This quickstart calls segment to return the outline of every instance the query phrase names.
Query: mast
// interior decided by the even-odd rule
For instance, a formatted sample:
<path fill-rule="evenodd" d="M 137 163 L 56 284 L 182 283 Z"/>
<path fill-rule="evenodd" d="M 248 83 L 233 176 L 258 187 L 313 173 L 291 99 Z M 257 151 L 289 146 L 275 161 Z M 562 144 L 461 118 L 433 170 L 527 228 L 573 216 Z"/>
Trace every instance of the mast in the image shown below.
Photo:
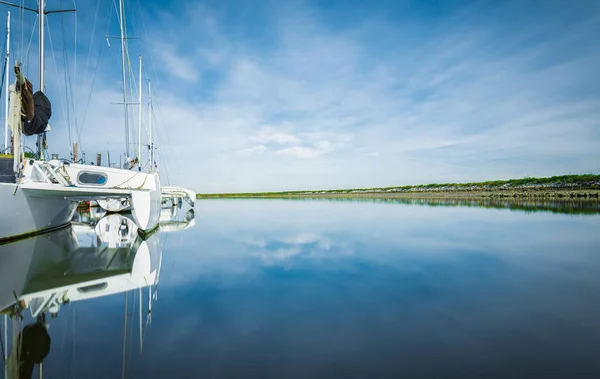
<path fill-rule="evenodd" d="M 143 343 L 142 323 L 142 300 L 143 290 L 142 292 L 143 287 L 140 287 L 139 290 L 139 328 L 140 348 L 140 355 L 142 355 Z"/>
<path fill-rule="evenodd" d="M 142 161 L 142 54 L 139 57 L 139 82 L 138 105 L 138 171 L 141 171 Z"/>
<path fill-rule="evenodd" d="M 39 6 L 38 10 L 39 18 L 39 91 L 45 92 L 45 23 L 46 10 L 45 5 L 45 0 L 39 0 Z M 42 154 L 43 150 L 43 146 L 45 139 L 45 131 L 37 135 L 37 152 L 38 160 L 43 160 Z"/>
<path fill-rule="evenodd" d="M 9 142 L 8 144 L 9 136 L 9 120 L 8 122 L 9 114 L 9 76 L 10 54 L 10 11 L 8 11 L 7 20 L 6 46 L 6 50 L 5 71 L 4 76 L 5 74 L 5 112 L 4 135 L 4 148 L 5 150 L 9 148 Z"/>
<path fill-rule="evenodd" d="M 154 148 L 153 144 L 152 125 L 152 95 L 151 82 L 149 79 L 148 84 L 148 119 L 149 137 L 150 159 L 150 170 L 154 170 Z"/>
<path fill-rule="evenodd" d="M 124 114 L 125 135 L 126 151 L 126 158 L 129 159 L 130 157 L 129 148 L 130 150 L 129 141 L 128 111 L 127 96 L 126 64 L 125 59 L 126 52 L 125 47 L 125 25 L 123 15 L 123 9 L 124 7 L 123 0 L 119 0 L 120 24 L 121 53 L 122 67 L 123 94 Z"/>
<path fill-rule="evenodd" d="M 122 362 L 122 379 L 125 379 L 126 367 L 126 359 L 125 361 L 126 353 L 127 334 L 128 304 L 128 291 L 126 291 L 125 294 L 125 302 L 124 323 L 123 345 Z"/>
<path fill-rule="evenodd" d="M 39 87 L 40 91 L 45 92 L 45 35 L 45 18 L 46 14 L 45 5 L 45 0 L 39 0 L 39 57 Z"/>

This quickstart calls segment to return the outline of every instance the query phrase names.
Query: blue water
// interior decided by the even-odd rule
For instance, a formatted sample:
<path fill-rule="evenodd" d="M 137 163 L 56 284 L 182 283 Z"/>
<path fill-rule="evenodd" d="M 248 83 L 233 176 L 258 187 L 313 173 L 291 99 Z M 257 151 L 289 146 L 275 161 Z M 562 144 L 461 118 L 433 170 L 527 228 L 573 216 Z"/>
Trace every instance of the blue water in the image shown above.
<path fill-rule="evenodd" d="M 44 364 L 44 378 L 117 378 L 124 372 L 127 378 L 170 377 L 209 378 L 600 378 L 600 215 L 591 214 L 578 215 L 469 207 L 440 207 L 364 202 L 269 200 L 206 200 L 197 202 L 193 229 L 161 234 L 162 262 L 156 300 L 152 304 L 151 325 L 146 326 L 146 308 L 143 313 L 143 350 L 140 354 L 137 290 L 129 292 L 125 363 L 123 355 L 125 297 L 124 293 L 66 305 L 51 325 L 52 348 Z"/>

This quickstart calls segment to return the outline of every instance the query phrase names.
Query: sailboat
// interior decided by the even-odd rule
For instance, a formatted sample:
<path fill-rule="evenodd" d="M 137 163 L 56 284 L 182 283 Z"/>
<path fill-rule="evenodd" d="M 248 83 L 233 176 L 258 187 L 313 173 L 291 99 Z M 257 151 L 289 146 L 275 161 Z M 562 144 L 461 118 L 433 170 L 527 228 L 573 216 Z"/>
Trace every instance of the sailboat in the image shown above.
<path fill-rule="evenodd" d="M 11 85 L 11 104 L 9 115 L 14 143 L 13 166 L 14 176 L 5 182 L 0 182 L 0 201 L 3 207 L 2 218 L 0 218 L 0 243 L 24 237 L 41 232 L 55 230 L 69 225 L 79 203 L 83 201 L 119 199 L 127 199 L 136 225 L 142 233 L 149 233 L 158 226 L 161 206 L 161 187 L 158 173 L 108 167 L 83 165 L 54 159 L 43 161 L 42 152 L 43 141 L 38 137 L 38 159 L 25 158 L 21 141 L 20 98 L 19 87 L 25 79 L 17 77 L 15 84 Z M 1 4 L 6 4 L 37 13 L 39 17 L 39 89 L 45 89 L 45 42 L 44 29 L 46 15 L 66 10 L 47 11 L 45 7 L 45 0 L 38 0 L 39 9 L 26 8 L 0 0 Z M 123 5 L 121 0 L 121 26 L 123 23 Z M 124 38 L 121 34 L 122 46 L 124 46 Z"/>

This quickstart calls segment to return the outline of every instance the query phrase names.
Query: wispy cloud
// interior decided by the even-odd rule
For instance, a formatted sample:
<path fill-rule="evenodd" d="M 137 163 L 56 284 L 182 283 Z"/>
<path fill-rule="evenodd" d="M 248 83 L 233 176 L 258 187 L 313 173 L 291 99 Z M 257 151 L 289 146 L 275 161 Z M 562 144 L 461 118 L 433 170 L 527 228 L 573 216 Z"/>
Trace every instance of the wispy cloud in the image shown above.
<path fill-rule="evenodd" d="M 196 80 L 198 79 L 198 74 L 197 69 L 190 57 L 186 55 L 178 53 L 173 46 L 163 42 L 157 42 L 154 50 L 159 64 L 162 65 L 163 69 L 168 72 L 170 76 L 181 79 L 183 79 L 182 85 L 194 85 Z"/>
<path fill-rule="evenodd" d="M 559 2 L 535 3 L 537 11 L 532 15 L 526 3 L 516 1 L 503 3 L 482 2 L 436 14 L 398 4 L 402 12 L 373 5 L 368 11 L 335 17 L 324 8 L 303 3 L 290 6 L 271 4 L 235 8 L 188 4 L 183 13 L 165 9 L 145 15 L 153 54 L 144 53 L 152 62 L 145 65 L 155 78 L 161 155 L 169 164 L 169 175 L 183 185 L 205 192 L 377 186 L 423 182 L 471 180 L 580 172 L 600 171 L 600 134 L 597 121 L 600 117 L 600 84 L 595 75 L 600 63 L 600 8 L 594 2 L 576 1 L 568 6 Z M 118 93 L 118 71 L 114 66 L 103 69 L 96 89 L 102 93 Z M 89 130 L 104 130 L 108 95 L 95 98 Z"/>

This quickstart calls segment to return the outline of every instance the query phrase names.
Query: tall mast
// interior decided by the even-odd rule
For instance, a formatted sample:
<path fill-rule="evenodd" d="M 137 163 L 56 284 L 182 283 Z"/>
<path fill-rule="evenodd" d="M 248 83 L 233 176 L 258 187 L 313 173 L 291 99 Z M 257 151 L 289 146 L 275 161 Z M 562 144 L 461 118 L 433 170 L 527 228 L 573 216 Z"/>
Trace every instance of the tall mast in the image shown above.
<path fill-rule="evenodd" d="M 38 10 L 39 18 L 39 90 L 45 93 L 45 19 L 46 13 L 45 4 L 45 0 L 39 0 L 39 6 Z M 39 160 L 43 160 L 42 154 L 43 150 L 43 146 L 45 138 L 45 132 L 37 135 L 37 155 Z"/>
<path fill-rule="evenodd" d="M 126 291 L 125 294 L 125 302 L 124 323 L 123 345 L 122 362 L 122 379 L 125 379 L 126 367 L 126 362 L 125 358 L 126 356 L 127 330 L 128 308 L 128 291 Z"/>
<path fill-rule="evenodd" d="M 45 90 L 45 53 L 45 0 L 39 0 L 39 63 L 39 87 L 40 91 L 44 92 Z"/>
<path fill-rule="evenodd" d="M 127 94 L 126 67 L 126 57 L 125 30 L 125 25 L 123 15 L 123 9 L 124 7 L 123 0 L 119 0 L 120 16 L 121 55 L 122 61 L 122 69 L 123 91 L 124 117 L 125 132 L 126 154 L 126 158 L 129 159 L 130 157 L 129 148 L 130 150 L 129 141 L 128 113 Z"/>
<path fill-rule="evenodd" d="M 140 348 L 140 355 L 142 355 L 143 347 L 143 342 L 142 323 L 142 301 L 143 287 L 140 287 L 139 290 L 139 328 Z"/>
<path fill-rule="evenodd" d="M 138 105 L 138 171 L 141 171 L 142 161 L 142 54 L 139 57 L 139 82 Z"/>
<path fill-rule="evenodd" d="M 149 137 L 150 159 L 150 170 L 154 171 L 154 150 L 152 130 L 152 94 L 151 83 L 149 79 L 148 84 L 148 121 Z"/>
<path fill-rule="evenodd" d="M 7 20 L 6 46 L 5 74 L 5 103 L 4 142 L 4 150 L 8 149 L 9 145 L 9 120 L 8 122 L 9 114 L 9 77 L 10 55 L 10 11 L 8 11 Z"/>

